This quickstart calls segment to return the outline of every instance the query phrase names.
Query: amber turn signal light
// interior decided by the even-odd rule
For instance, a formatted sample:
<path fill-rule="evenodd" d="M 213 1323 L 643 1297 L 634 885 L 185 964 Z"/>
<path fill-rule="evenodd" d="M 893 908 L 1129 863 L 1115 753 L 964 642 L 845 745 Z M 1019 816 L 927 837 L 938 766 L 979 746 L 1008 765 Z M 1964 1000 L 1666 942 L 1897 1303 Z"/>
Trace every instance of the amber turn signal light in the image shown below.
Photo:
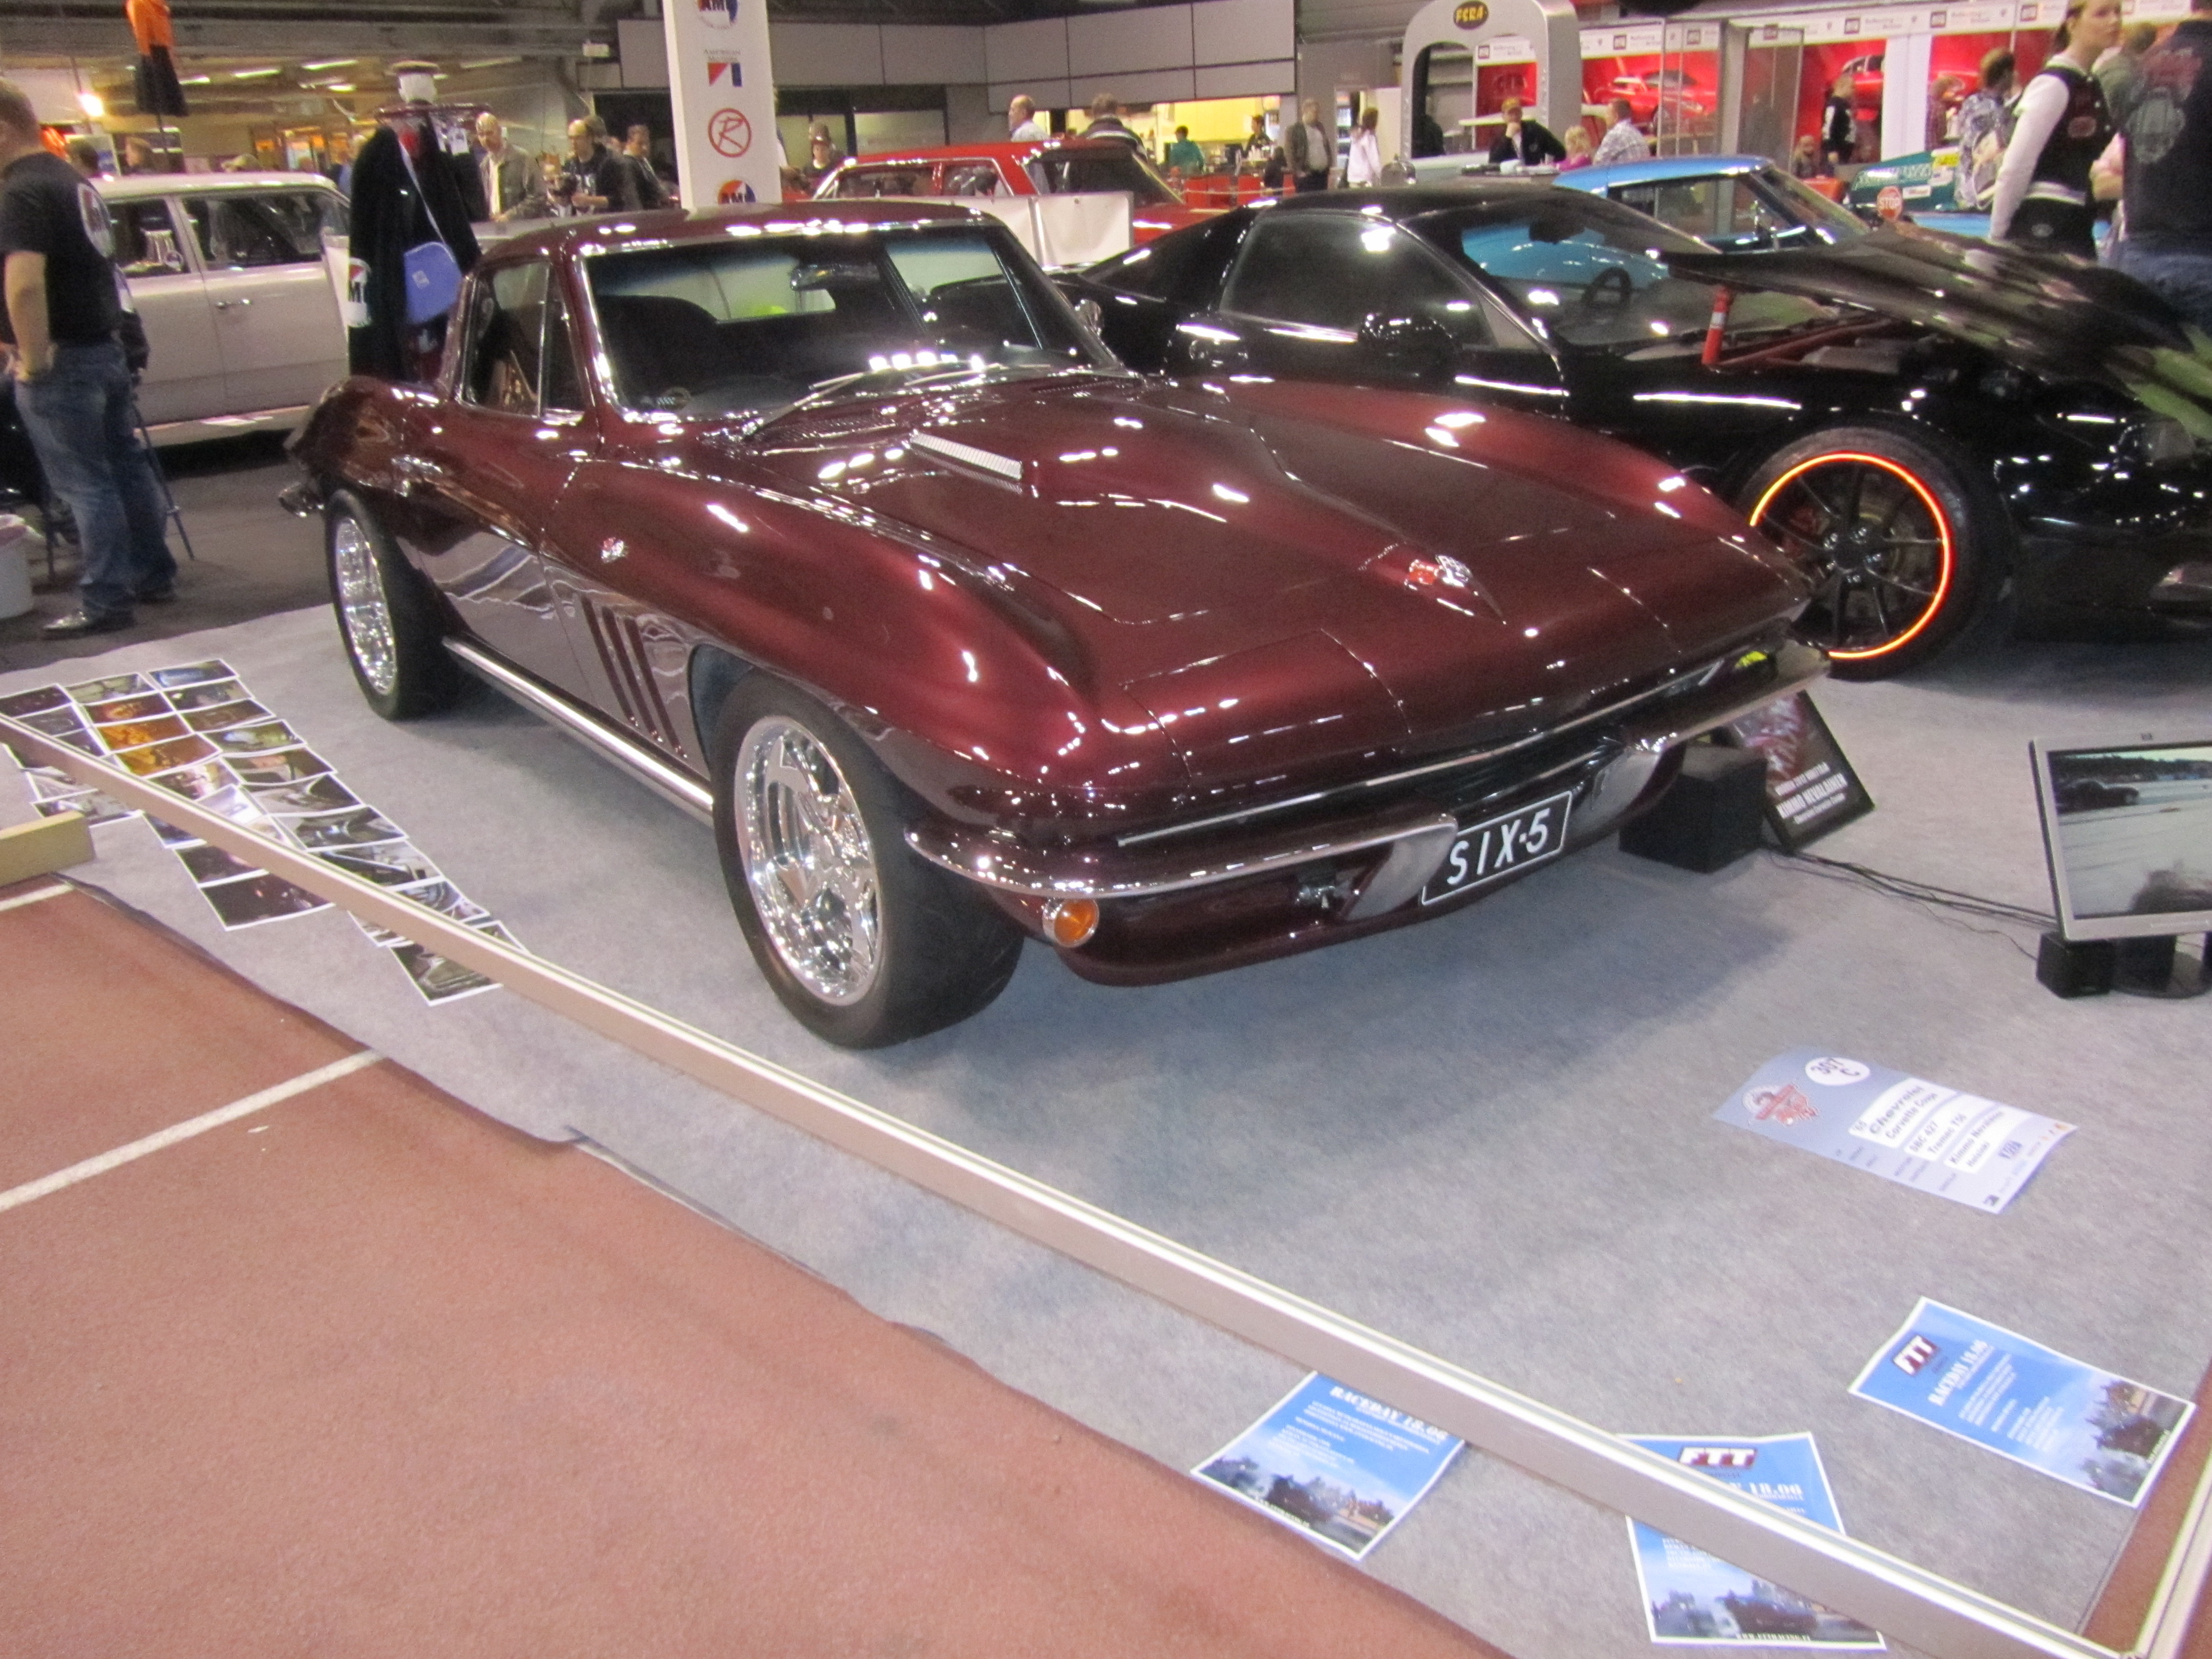
<path fill-rule="evenodd" d="M 1045 931 L 1052 942 L 1061 948 L 1073 949 L 1085 945 L 1094 936 L 1100 921 L 1100 909 L 1097 901 L 1087 898 L 1055 900 L 1046 906 L 1043 915 Z"/>

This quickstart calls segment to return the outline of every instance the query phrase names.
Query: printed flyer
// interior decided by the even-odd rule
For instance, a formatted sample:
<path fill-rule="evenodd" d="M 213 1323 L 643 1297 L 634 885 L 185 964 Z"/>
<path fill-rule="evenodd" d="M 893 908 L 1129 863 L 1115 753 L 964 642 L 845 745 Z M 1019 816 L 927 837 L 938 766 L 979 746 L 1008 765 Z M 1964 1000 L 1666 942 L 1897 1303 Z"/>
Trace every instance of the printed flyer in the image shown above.
<path fill-rule="evenodd" d="M 1849 763 L 1808 695 L 1779 700 L 1721 729 L 1717 740 L 1758 752 L 1766 762 L 1766 807 L 1768 822 L 1783 849 L 1792 852 L 1873 810 L 1875 803 Z"/>
<path fill-rule="evenodd" d="M 1632 1519 L 1629 1524 L 1650 1640 L 1656 1644 L 1709 1647 L 1819 1646 L 1824 1649 L 1881 1650 L 1887 1647 L 1881 1635 L 1863 1625 Z M 1632 1443 L 1840 1534 L 1843 1529 L 1813 1437 L 1808 1432 L 1753 1438 L 1627 1437 Z"/>
<path fill-rule="evenodd" d="M 2069 1358 L 2017 1334 L 1923 1297 L 1899 1332 L 1876 1353 L 1850 1391 L 2077 1486 L 2133 1508 L 2139 1508 L 2194 1410 L 2191 1403 Z"/>
<path fill-rule="evenodd" d="M 1462 1440 L 1317 1374 L 1311 1374 L 1261 1420 L 1194 1472 L 1241 1500 L 1355 1560 L 1364 1558 L 1427 1492 L 1462 1445 Z"/>
<path fill-rule="evenodd" d="M 1722 1120 L 1893 1181 L 1993 1213 L 2002 1212 L 2073 1126 L 1892 1070 L 1814 1048 L 1802 1048 L 1770 1060 L 1714 1114 Z"/>

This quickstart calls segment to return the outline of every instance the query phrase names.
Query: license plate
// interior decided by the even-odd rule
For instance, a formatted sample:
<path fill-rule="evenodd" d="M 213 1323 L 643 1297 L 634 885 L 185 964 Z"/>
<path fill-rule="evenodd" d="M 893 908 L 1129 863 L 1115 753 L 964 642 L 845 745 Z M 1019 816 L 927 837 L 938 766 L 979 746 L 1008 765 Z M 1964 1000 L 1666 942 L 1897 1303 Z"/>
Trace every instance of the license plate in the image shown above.
<path fill-rule="evenodd" d="M 1432 903 L 1470 890 L 1559 855 L 1565 848 L 1571 793 L 1563 793 L 1459 830 L 1440 867 L 1420 893 L 1423 904 Z"/>

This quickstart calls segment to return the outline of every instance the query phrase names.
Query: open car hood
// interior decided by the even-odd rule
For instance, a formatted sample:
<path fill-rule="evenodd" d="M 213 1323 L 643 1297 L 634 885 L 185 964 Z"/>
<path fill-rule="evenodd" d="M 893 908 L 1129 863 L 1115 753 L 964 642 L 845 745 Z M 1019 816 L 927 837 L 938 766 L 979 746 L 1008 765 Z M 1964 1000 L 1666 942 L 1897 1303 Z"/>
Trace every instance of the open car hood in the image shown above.
<path fill-rule="evenodd" d="M 2201 438 L 2212 438 L 2212 342 L 2191 333 L 2180 316 L 2145 288 L 2117 272 L 2007 246 L 1889 226 L 1841 245 L 1815 249 L 1672 256 L 1669 269 L 1697 280 L 1857 306 L 1977 346 L 2010 365 L 2049 380 L 2097 381 L 2123 391 L 2158 412 L 2181 419 Z"/>

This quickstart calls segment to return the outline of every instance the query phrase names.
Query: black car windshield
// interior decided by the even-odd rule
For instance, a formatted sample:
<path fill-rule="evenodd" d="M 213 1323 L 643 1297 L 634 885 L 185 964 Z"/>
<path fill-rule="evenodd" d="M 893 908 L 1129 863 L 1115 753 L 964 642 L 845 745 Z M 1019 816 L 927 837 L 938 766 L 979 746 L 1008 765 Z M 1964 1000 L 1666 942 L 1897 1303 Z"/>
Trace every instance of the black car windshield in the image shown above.
<path fill-rule="evenodd" d="M 1512 199 L 1426 215 L 1419 227 L 1435 246 L 1487 278 L 1548 335 L 1571 345 L 1646 349 L 1702 336 L 1710 320 L 1714 286 L 1673 276 L 1664 263 L 1669 255 L 1711 255 L 1716 250 L 1624 206 L 1580 192 L 1553 189 L 1516 191 Z M 1732 336 L 1785 330 L 1828 318 L 1832 313 L 1808 299 L 1751 291 L 1738 295 L 1729 326 Z"/>
<path fill-rule="evenodd" d="M 1865 235 L 1871 228 L 1851 211 L 1811 188 L 1802 181 L 1773 167 L 1763 167 L 1758 175 L 1763 186 L 1778 197 L 1796 222 L 1813 228 L 1831 244 Z"/>
<path fill-rule="evenodd" d="M 592 256 L 584 261 L 617 402 L 631 410 L 715 417 L 765 413 L 788 406 L 830 381 L 967 369 L 1093 366 L 1095 349 L 1059 297 L 989 229 L 957 223 L 939 228 L 861 233 L 738 236 L 751 226 L 732 226 L 732 239 Z"/>
<path fill-rule="evenodd" d="M 1045 152 L 1030 160 L 1025 170 L 1041 194 L 1129 191 L 1137 206 L 1179 205 L 1179 198 L 1134 148 L 1116 139 L 1091 148 Z"/>

